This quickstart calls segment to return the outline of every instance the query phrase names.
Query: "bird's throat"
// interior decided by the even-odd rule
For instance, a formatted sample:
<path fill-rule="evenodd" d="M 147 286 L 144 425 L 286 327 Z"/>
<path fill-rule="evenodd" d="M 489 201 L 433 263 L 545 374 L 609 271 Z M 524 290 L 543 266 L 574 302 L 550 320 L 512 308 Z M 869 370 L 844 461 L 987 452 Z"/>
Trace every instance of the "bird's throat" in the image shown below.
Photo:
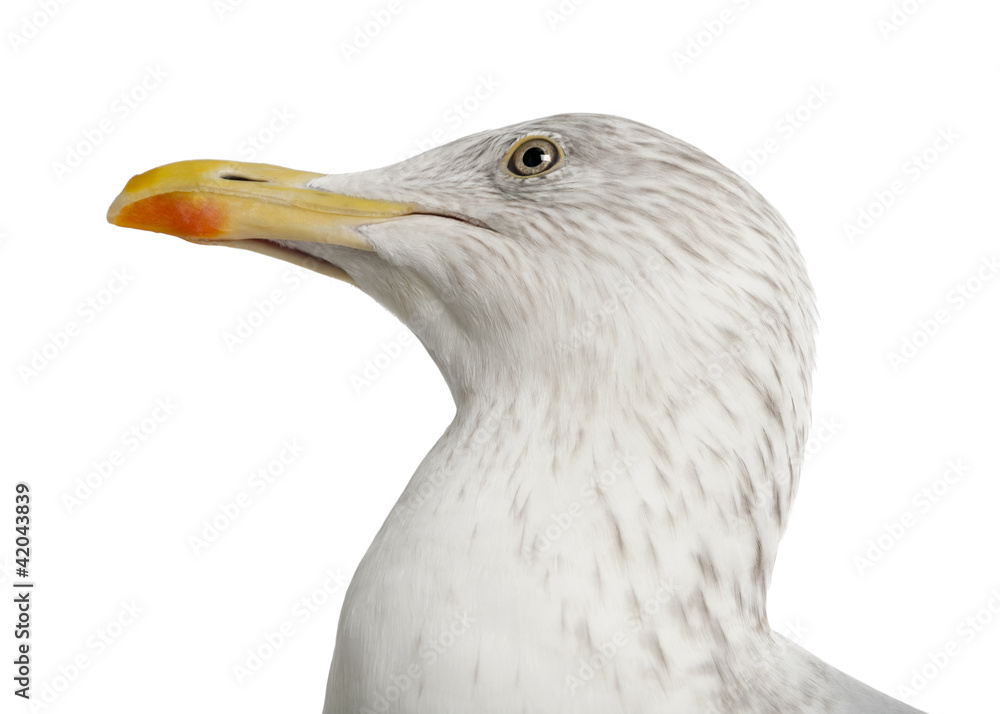
<path fill-rule="evenodd" d="M 592 608 L 616 609 L 624 620 L 647 600 L 670 597 L 661 610 L 695 630 L 703 624 L 731 619 L 765 625 L 764 601 L 773 548 L 779 534 L 738 496 L 738 457 L 688 446 L 697 441 L 692 434 L 676 433 L 677 423 L 632 411 L 610 415 L 573 412 L 562 420 L 535 422 L 530 415 L 552 412 L 515 399 L 503 404 L 496 401 L 463 409 L 410 481 L 372 548 L 383 557 L 402 550 L 409 562 L 452 562 L 453 572 L 439 575 L 452 579 L 457 589 L 474 582 L 500 593 L 505 589 L 555 604 L 560 590 L 571 593 L 580 618 Z"/>

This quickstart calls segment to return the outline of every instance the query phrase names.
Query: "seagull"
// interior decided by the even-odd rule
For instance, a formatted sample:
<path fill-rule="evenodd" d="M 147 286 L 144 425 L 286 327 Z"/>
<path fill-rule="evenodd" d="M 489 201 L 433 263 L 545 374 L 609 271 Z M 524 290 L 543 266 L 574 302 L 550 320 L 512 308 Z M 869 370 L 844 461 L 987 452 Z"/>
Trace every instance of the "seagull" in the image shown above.
<path fill-rule="evenodd" d="M 562 114 L 467 136 L 385 168 L 335 176 L 232 161 L 183 161 L 133 176 L 107 212 L 113 224 L 260 252 L 354 284 L 398 317 L 419 339 L 443 375 L 456 404 L 455 418 L 416 470 L 361 562 L 344 597 L 323 714 L 877 714 L 918 712 L 828 665 L 768 626 L 766 596 L 779 542 L 797 489 L 809 425 L 816 314 L 813 291 L 792 232 L 774 208 L 740 176 L 685 142 L 636 121 L 599 114 Z"/>

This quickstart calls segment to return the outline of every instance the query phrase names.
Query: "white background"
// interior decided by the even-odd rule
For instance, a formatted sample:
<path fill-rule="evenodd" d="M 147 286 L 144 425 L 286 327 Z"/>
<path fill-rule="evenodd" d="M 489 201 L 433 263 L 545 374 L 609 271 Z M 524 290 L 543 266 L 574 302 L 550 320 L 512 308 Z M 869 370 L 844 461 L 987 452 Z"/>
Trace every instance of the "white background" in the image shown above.
<path fill-rule="evenodd" d="M 988 605 L 1000 583 L 999 454 L 1000 278 L 994 277 L 960 308 L 950 291 L 970 280 L 997 248 L 999 7 L 986 1 L 908 3 L 897 27 L 889 0 L 819 4 L 779 0 L 664 3 L 594 0 L 577 5 L 509 0 L 490 6 L 448 0 L 399 0 L 399 12 L 357 53 L 343 52 L 387 2 L 348 3 L 182 0 L 164 4 L 6 0 L 0 19 L 3 156 L 0 174 L 0 276 L 2 355 L 2 671 L 4 711 L 29 710 L 12 695 L 12 485 L 22 479 L 33 487 L 34 693 L 61 688 L 46 711 L 320 711 L 342 594 L 327 572 L 349 577 L 411 472 L 454 414 L 449 394 L 427 355 L 414 341 L 360 393 L 351 380 L 406 330 L 355 288 L 314 274 L 300 284 L 289 266 L 248 252 L 196 247 L 174 238 L 110 227 L 104 212 L 130 175 L 187 157 L 253 160 L 324 172 L 347 172 L 391 163 L 430 143 L 547 114 L 585 110 L 625 115 L 684 138 L 744 174 L 787 218 L 799 237 L 818 296 L 821 316 L 814 414 L 817 431 L 768 598 L 772 625 L 844 671 L 892 694 L 952 641 L 958 651 L 910 702 L 932 712 L 996 712 L 1000 611 L 969 641 L 955 628 Z M 252 501 L 211 546 L 196 555 L 188 539 L 244 492 Z M 294 632 L 252 677 L 240 684 L 232 670 L 284 623 Z M 244 343 L 229 349 L 224 338 L 277 288 L 285 298 Z M 887 357 L 940 309 L 947 319 L 906 364 L 894 370 Z M 901 193 L 853 243 L 843 228 L 898 179 Z M 278 456 L 286 439 L 305 449 L 262 494 L 247 479 Z M 66 501 L 94 466 L 118 449 L 125 462 L 75 507 Z M 860 573 L 855 560 L 908 511 L 914 518 L 876 564 Z M 925 509 L 920 495 L 957 459 L 972 468 Z M 72 320 L 79 332 L 32 376 L 25 368 Z M 103 650 L 95 638 L 133 601 L 143 611 Z M 302 598 L 324 601 L 304 624 L 292 609 Z M 178 405 L 162 424 L 148 421 L 159 398 Z M 927 150 L 931 161 L 914 176 L 913 155 Z M 121 439 L 133 427 L 148 429 L 141 444 Z M 954 136 L 940 153 L 931 148 L 940 130 Z M 91 314 L 86 300 L 106 301 Z"/>

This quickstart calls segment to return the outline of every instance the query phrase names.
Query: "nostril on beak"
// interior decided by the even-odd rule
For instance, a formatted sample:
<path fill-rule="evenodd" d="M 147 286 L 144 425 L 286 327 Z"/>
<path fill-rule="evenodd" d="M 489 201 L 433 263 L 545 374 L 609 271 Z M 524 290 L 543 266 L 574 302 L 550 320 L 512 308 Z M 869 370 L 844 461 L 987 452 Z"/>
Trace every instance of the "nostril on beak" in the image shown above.
<path fill-rule="evenodd" d="M 266 179 L 259 179 L 242 176 L 231 174 L 220 175 L 220 179 L 226 180 L 237 181 L 260 182 L 266 182 Z"/>

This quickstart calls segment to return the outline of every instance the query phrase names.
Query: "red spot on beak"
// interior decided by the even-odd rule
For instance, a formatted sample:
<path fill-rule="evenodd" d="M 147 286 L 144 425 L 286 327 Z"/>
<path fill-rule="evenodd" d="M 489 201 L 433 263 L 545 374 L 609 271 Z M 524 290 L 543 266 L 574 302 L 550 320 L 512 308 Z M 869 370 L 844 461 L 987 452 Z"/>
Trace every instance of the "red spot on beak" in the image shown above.
<path fill-rule="evenodd" d="M 152 196 L 124 206 L 119 212 L 114 221 L 117 225 L 164 233 L 184 238 L 211 238 L 222 234 L 225 230 L 226 212 L 221 204 L 210 196 L 188 192 L 176 192 Z"/>

